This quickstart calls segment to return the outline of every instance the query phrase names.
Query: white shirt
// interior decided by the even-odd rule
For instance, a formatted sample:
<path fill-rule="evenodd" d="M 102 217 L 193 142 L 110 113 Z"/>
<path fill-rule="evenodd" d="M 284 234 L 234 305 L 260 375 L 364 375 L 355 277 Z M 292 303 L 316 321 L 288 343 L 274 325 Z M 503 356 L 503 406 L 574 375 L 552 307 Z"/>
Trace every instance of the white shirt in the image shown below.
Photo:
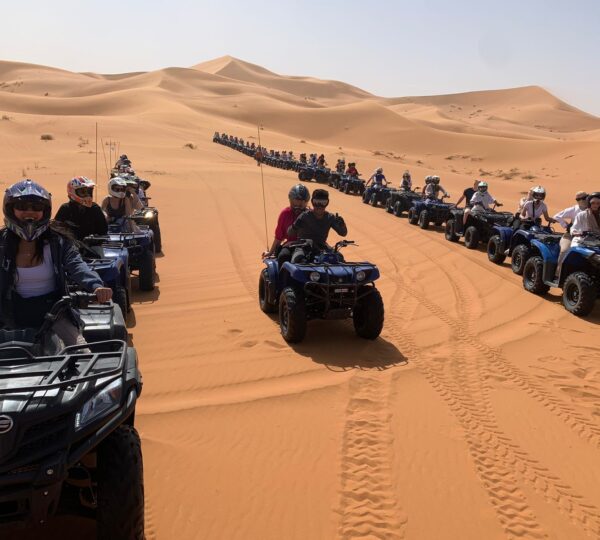
<path fill-rule="evenodd" d="M 546 212 L 547 214 L 547 205 L 541 200 L 537 205 L 533 204 L 537 201 L 531 200 L 524 204 L 522 212 L 525 213 L 525 218 L 534 220 L 540 218 Z"/>
<path fill-rule="evenodd" d="M 50 248 L 49 244 L 45 243 L 43 251 L 43 262 L 39 265 L 32 267 L 17 267 L 17 272 L 16 291 L 21 297 L 26 298 L 45 295 L 51 293 L 56 289 L 56 285 Z"/>
<path fill-rule="evenodd" d="M 563 228 L 567 228 L 568 224 L 574 222 L 575 218 L 582 210 L 577 203 L 576 205 L 567 208 L 557 213 L 554 217 L 560 224 Z"/>
<path fill-rule="evenodd" d="M 470 201 L 471 205 L 475 208 L 478 207 L 482 207 L 487 210 L 492 203 L 493 205 L 495 199 L 487 191 L 483 192 L 476 191 L 472 197 Z"/>
<path fill-rule="evenodd" d="M 593 215 L 590 209 L 579 212 L 577 215 L 576 215 L 571 228 L 571 233 L 574 235 L 581 235 L 586 232 L 591 232 L 600 233 L 600 226 Z"/>

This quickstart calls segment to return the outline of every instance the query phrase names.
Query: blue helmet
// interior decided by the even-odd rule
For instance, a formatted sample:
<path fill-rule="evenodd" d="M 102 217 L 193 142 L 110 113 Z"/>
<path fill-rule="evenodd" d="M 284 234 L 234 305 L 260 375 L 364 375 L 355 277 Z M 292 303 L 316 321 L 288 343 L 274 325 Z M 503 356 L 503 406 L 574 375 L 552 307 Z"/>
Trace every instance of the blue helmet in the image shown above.
<path fill-rule="evenodd" d="M 51 213 L 51 194 L 44 188 L 30 179 L 26 179 L 12 185 L 6 189 L 3 203 L 4 219 L 6 227 L 21 238 L 28 241 L 32 241 L 42 235 L 47 229 L 49 225 Z M 17 219 L 14 212 L 14 207 L 17 202 L 28 202 L 36 204 L 40 204 L 43 209 L 43 218 L 37 221 L 29 219 L 23 220 Z"/>

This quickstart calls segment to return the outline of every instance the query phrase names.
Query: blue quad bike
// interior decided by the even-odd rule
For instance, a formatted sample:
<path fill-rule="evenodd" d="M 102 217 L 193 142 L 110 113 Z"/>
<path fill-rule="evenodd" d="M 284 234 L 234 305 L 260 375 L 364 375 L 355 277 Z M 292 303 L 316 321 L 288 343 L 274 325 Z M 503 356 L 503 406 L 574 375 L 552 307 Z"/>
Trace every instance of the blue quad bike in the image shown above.
<path fill-rule="evenodd" d="M 338 190 L 344 193 L 349 194 L 353 194 L 363 196 L 366 189 L 364 180 L 357 176 L 343 175 L 340 178 L 338 185 Z"/>
<path fill-rule="evenodd" d="M 404 212 L 408 212 L 413 205 L 413 201 L 423 200 L 423 197 L 418 187 L 417 187 L 413 190 L 407 190 L 403 189 L 391 191 L 386 202 L 386 209 L 388 213 L 392 213 L 399 218 Z"/>
<path fill-rule="evenodd" d="M 509 226 L 503 226 L 499 225 L 494 227 L 494 231 L 488 242 L 487 249 L 488 259 L 495 264 L 502 264 L 505 260 L 507 256 L 511 256 L 511 268 L 514 273 L 518 275 L 522 275 L 524 266 L 531 253 L 531 244 L 532 240 L 543 240 L 551 236 L 553 240 L 560 241 L 561 235 L 554 232 L 552 228 L 548 226 L 542 226 L 540 219 L 535 222 L 529 221 L 521 221 L 517 228 Z"/>
<path fill-rule="evenodd" d="M 111 288 L 113 292 L 113 302 L 120 307 L 125 318 L 131 306 L 130 300 L 131 290 L 129 266 L 129 253 L 122 242 L 106 242 L 99 244 L 93 239 L 96 237 L 90 237 L 89 244 L 86 239 L 82 242 L 77 242 L 77 246 L 82 257 L 89 267 L 93 270 L 98 273 L 100 277 L 106 286 Z"/>
<path fill-rule="evenodd" d="M 276 258 L 266 258 L 264 262 L 266 266 L 261 272 L 259 280 L 259 306 L 264 313 L 273 313 L 278 311 L 281 334 L 287 342 L 294 343 L 302 341 L 305 337 L 308 321 L 314 319 L 325 319 L 330 320 L 352 318 L 356 334 L 362 338 L 374 340 L 381 334 L 384 321 L 384 306 L 382 298 L 374 283 L 380 276 L 378 268 L 369 262 L 346 262 L 339 250 L 355 242 L 343 240 L 313 256 L 308 263 L 296 264 L 285 261 L 280 269 Z M 297 241 L 289 244 L 290 247 L 312 251 L 312 241 Z"/>
<path fill-rule="evenodd" d="M 150 291 L 154 289 L 156 276 L 155 273 L 156 265 L 155 260 L 154 239 L 152 230 L 146 226 L 138 226 L 138 232 L 128 232 L 125 223 L 130 218 L 121 218 L 114 223 L 109 225 L 109 230 L 107 235 L 94 235 L 86 238 L 86 242 L 90 247 L 114 244 L 121 244 L 128 250 L 129 264 L 130 272 L 137 271 L 139 280 L 138 285 L 140 290 L 145 291 Z"/>
<path fill-rule="evenodd" d="M 456 205 L 442 202 L 448 196 L 444 195 L 441 200 L 412 198 L 412 205 L 408 211 L 408 219 L 410 224 L 417 225 L 422 229 L 428 229 L 431 223 L 438 227 L 444 225 L 451 217 L 451 211 Z"/>
<path fill-rule="evenodd" d="M 374 207 L 382 206 L 382 207 L 386 204 L 391 192 L 392 192 L 392 188 L 388 187 L 391 183 L 388 183 L 388 186 L 382 187 L 376 187 L 371 185 L 365 188 L 362 194 L 362 200 L 364 204 L 369 204 Z"/>
<path fill-rule="evenodd" d="M 550 288 L 562 288 L 562 301 L 566 310 L 575 315 L 580 316 L 588 315 L 593 309 L 600 292 L 600 235 L 593 233 L 587 233 L 581 244 L 568 250 L 558 272 L 557 271 L 560 248 L 560 240 L 550 236 L 541 240 L 535 239 L 531 241 L 531 255 L 525 263 L 523 273 L 523 287 L 528 291 L 535 294 L 542 295 L 548 292 Z"/>

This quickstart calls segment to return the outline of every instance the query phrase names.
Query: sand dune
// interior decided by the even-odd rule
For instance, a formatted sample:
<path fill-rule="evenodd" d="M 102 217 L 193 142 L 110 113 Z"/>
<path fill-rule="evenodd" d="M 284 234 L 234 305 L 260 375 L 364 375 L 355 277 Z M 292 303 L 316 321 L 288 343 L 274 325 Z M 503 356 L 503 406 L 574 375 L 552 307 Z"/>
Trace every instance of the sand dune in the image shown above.
<path fill-rule="evenodd" d="M 290 171 L 264 169 L 268 228 L 265 232 L 260 172 L 250 158 L 211 142 L 213 130 L 224 131 L 258 142 L 258 130 L 264 145 L 299 152 L 323 151 L 331 163 L 339 156 L 355 159 L 363 173 L 381 165 L 394 183 L 407 167 L 418 184 L 426 174 L 438 173 L 454 200 L 477 176 L 488 179 L 491 192 L 511 209 L 524 191 L 538 182 L 546 185 L 551 212 L 571 204 L 576 189 L 600 189 L 600 119 L 569 106 L 537 87 L 443 96 L 383 99 L 342 83 L 278 75 L 228 56 L 198 66 L 118 75 L 79 73 L 11 62 L 0 62 L 0 152 L 4 186 L 27 175 L 49 186 L 57 205 L 66 198 L 65 183 L 73 174 L 95 175 L 94 132 L 97 121 L 102 142 L 115 141 L 132 159 L 138 172 L 152 181 L 151 196 L 160 209 L 165 256 L 158 260 L 159 283 L 154 293 L 136 294 L 129 328 L 140 357 L 145 385 L 136 420 L 143 439 L 147 503 L 147 534 L 149 539 L 329 539 L 334 538 L 477 539 L 524 538 L 577 539 L 600 537 L 600 367 L 600 307 L 584 320 L 569 316 L 554 293 L 542 298 L 526 293 L 507 265 L 493 266 L 484 253 L 447 242 L 439 231 L 425 231 L 337 192 L 331 192 L 331 210 L 343 215 L 358 246 L 345 252 L 348 259 L 373 261 L 379 266 L 387 319 L 382 337 L 373 343 L 359 340 L 348 322 L 312 322 L 305 343 L 291 347 L 281 339 L 276 321 L 258 310 L 256 285 L 263 251 L 295 177 Z M 45 529 L 12 533 L 1 538 L 94 538 L 90 523 L 62 518 Z M 99 196 L 104 196 L 109 147 L 102 143 L 99 151 Z M 40 141 L 41 133 L 52 133 L 54 140 Z"/>

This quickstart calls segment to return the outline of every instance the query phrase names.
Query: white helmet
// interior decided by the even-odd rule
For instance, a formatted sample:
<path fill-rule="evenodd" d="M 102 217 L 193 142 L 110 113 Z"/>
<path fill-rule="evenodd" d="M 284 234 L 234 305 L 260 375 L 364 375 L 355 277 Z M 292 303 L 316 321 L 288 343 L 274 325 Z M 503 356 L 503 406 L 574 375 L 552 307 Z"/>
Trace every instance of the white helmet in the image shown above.
<path fill-rule="evenodd" d="M 431 177 L 431 181 L 436 184 L 439 184 L 440 182 L 440 177 L 436 175 L 435 175 Z"/>
<path fill-rule="evenodd" d="M 425 181 L 427 185 L 428 184 L 432 182 L 433 176 L 431 175 L 429 175 L 425 177 Z"/>
<path fill-rule="evenodd" d="M 118 176 L 113 178 L 109 181 L 108 188 L 109 195 L 119 198 L 124 198 L 126 195 L 127 184 L 126 180 Z"/>
<path fill-rule="evenodd" d="M 488 189 L 488 183 L 484 181 L 480 181 L 478 184 L 477 189 L 478 187 L 478 191 L 482 192 L 486 192 Z"/>
<path fill-rule="evenodd" d="M 533 198 L 537 200 L 541 200 L 545 199 L 546 193 L 546 191 L 544 187 L 537 185 L 539 186 L 533 187 L 531 191 Z"/>

